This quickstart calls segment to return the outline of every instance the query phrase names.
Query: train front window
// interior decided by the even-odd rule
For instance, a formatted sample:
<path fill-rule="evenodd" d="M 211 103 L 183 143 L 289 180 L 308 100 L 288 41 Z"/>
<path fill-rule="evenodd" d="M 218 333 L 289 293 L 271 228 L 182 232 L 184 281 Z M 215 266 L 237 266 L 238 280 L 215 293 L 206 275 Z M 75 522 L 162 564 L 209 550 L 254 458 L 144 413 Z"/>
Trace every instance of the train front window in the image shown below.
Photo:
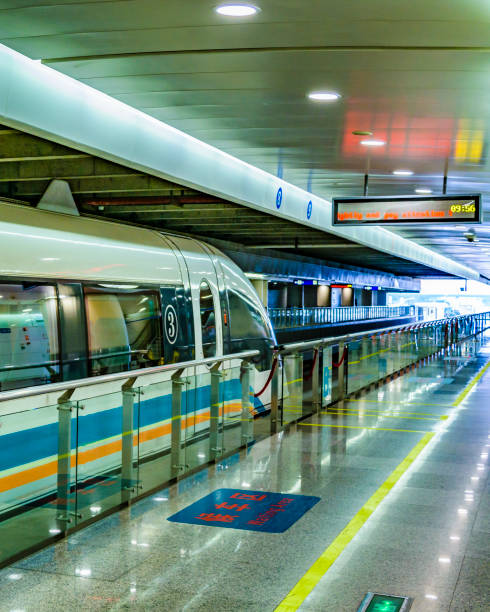
<path fill-rule="evenodd" d="M 0 391 L 55 382 L 59 380 L 58 303 L 56 292 L 53 286 L 30 283 L 20 284 L 0 284 Z"/>
<path fill-rule="evenodd" d="M 256 304 L 252 301 L 248 295 L 229 289 L 228 290 L 228 299 L 230 316 L 231 332 L 231 343 L 232 353 L 236 353 L 249 350 L 261 350 L 260 367 L 266 369 L 270 367 L 271 355 L 271 351 L 274 344 L 271 330 Z"/>
<path fill-rule="evenodd" d="M 90 367 L 92 375 L 98 375 L 159 365 L 162 361 L 162 339 L 159 294 L 152 290 L 137 290 L 131 289 L 114 291 L 101 287 L 85 288 L 85 300 L 87 320 Z"/>
<path fill-rule="evenodd" d="M 205 358 L 216 356 L 216 325 L 214 300 L 210 286 L 206 281 L 202 281 L 200 285 L 200 311 L 202 338 L 203 354 Z"/>

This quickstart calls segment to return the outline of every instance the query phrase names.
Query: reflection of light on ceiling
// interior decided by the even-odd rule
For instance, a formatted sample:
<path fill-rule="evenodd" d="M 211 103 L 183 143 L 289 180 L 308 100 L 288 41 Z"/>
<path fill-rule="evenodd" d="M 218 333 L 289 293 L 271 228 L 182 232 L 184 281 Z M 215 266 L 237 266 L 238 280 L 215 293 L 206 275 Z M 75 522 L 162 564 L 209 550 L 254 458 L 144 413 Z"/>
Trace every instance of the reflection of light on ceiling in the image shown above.
<path fill-rule="evenodd" d="M 477 163 L 481 161 L 484 145 L 484 126 L 482 121 L 473 121 L 469 119 L 458 120 L 453 157 L 455 161 L 461 163 L 466 162 Z"/>

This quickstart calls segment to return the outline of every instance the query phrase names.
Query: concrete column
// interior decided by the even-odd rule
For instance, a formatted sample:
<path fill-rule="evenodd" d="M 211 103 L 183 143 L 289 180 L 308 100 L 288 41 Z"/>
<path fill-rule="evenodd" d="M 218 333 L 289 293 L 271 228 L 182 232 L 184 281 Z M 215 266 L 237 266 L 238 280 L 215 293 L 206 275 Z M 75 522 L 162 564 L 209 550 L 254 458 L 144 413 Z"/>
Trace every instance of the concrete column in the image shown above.
<path fill-rule="evenodd" d="M 254 287 L 263 305 L 267 308 L 268 304 L 268 279 L 250 279 L 252 284 Z"/>

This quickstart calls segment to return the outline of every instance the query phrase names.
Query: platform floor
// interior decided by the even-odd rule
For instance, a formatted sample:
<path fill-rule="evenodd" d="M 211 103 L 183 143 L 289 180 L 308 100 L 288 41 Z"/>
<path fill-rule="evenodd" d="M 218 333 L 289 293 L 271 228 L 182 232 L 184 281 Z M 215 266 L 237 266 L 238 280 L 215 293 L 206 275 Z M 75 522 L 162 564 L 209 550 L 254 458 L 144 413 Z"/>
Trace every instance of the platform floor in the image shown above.
<path fill-rule="evenodd" d="M 259 441 L 252 448 L 121 511 L 0 572 L 0 610 L 12 612 L 76 611 L 80 610 L 243 611 L 304 610 L 322 612 L 355 612 L 367 590 L 413 597 L 412 612 L 473 612 L 490 610 L 490 496 L 487 467 L 490 444 L 490 366 L 490 340 L 483 342 L 471 341 L 388 384 L 294 426 L 290 431 Z M 285 533 L 273 534 L 170 522 L 166 518 L 216 489 L 223 487 L 319 496 L 321 500 Z"/>

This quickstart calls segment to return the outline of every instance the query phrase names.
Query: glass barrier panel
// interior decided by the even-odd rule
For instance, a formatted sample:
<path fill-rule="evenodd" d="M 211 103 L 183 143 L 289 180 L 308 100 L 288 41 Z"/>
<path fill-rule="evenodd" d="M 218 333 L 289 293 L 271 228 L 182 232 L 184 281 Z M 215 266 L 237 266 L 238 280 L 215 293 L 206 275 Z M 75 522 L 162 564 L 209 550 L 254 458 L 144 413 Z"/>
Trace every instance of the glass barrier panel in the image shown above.
<path fill-rule="evenodd" d="M 213 452 L 210 448 L 210 432 L 218 426 L 221 416 L 218 412 L 221 406 L 212 405 L 212 393 L 213 383 L 220 391 L 220 371 L 213 374 L 204 366 L 199 366 L 195 368 L 190 368 L 186 371 L 184 392 L 182 399 L 182 410 L 181 433 L 183 456 L 179 477 L 187 471 L 203 465 L 223 452 L 222 444 L 213 445 Z M 216 453 L 211 456 L 211 452 Z M 219 446 L 220 451 L 216 450 Z"/>
<path fill-rule="evenodd" d="M 347 393 L 352 393 L 358 390 L 364 386 L 364 380 L 363 371 L 364 365 L 361 359 L 362 355 L 362 343 L 361 339 L 356 341 L 352 341 L 348 343 L 348 356 L 346 372 L 347 378 Z"/>
<path fill-rule="evenodd" d="M 171 461 L 172 413 L 172 380 L 168 380 L 139 387 L 135 399 L 135 416 L 134 427 L 136 442 L 133 458 L 134 477 L 138 484 L 135 494 L 139 495 L 151 490 L 172 478 Z"/>
<path fill-rule="evenodd" d="M 122 468 L 123 445 L 132 444 L 132 430 L 123 432 L 123 393 L 119 391 L 87 399 L 77 403 L 77 437 L 78 445 L 76 457 L 76 505 L 77 523 L 83 522 L 128 500 L 130 496 L 131 488 L 136 487 L 137 483 L 131 479 L 123 479 Z"/>
<path fill-rule="evenodd" d="M 244 407 L 242 395 L 241 372 L 240 366 L 234 367 L 226 368 L 223 372 L 223 438 L 224 452 L 229 453 L 240 448 L 245 441 L 243 438 L 245 434 L 246 426 L 250 418 L 250 408 L 244 412 Z M 252 435 L 249 431 L 247 435 Z M 244 424 L 242 427 L 242 418 Z"/>
<path fill-rule="evenodd" d="M 62 416 L 61 426 L 65 434 L 65 449 L 59 447 L 59 433 L 60 427 L 58 405 L 0 414 L 0 563 L 25 550 L 40 544 L 64 531 L 68 525 L 66 518 L 72 519 L 74 510 L 73 477 L 75 471 L 69 468 L 73 460 L 72 454 L 64 451 L 69 448 L 72 429 L 72 419 L 69 411 Z M 62 469 L 58 480 L 58 468 Z"/>
<path fill-rule="evenodd" d="M 283 391 L 282 414 L 282 423 L 285 424 L 293 421 L 297 419 L 302 415 L 303 409 L 302 403 L 303 401 L 303 359 L 302 354 L 284 355 L 283 368 Z"/>

